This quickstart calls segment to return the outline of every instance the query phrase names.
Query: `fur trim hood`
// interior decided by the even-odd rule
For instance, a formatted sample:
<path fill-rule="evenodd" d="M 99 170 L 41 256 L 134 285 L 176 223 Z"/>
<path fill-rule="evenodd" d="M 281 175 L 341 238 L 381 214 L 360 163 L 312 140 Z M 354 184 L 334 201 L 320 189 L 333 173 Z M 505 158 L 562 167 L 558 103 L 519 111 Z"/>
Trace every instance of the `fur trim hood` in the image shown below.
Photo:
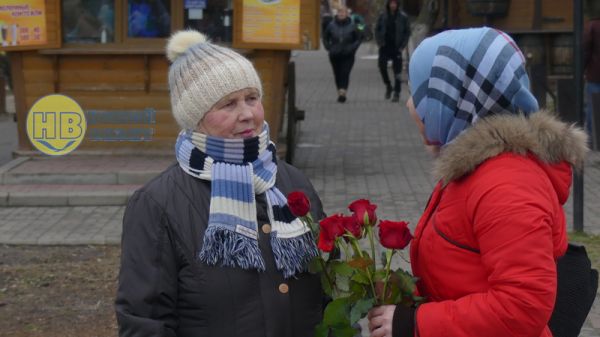
<path fill-rule="evenodd" d="M 530 152 L 537 156 L 541 161 L 550 164 L 566 161 L 576 169 L 581 169 L 584 163 L 585 156 L 588 150 L 586 133 L 581 129 L 573 125 L 561 121 L 548 111 L 541 111 L 528 116 L 507 114 L 489 116 L 481 119 L 470 128 L 466 130 L 453 141 L 442 149 L 434 167 L 434 177 L 443 180 L 444 185 L 471 172 L 481 163 L 504 152 L 511 152 L 524 155 Z"/>

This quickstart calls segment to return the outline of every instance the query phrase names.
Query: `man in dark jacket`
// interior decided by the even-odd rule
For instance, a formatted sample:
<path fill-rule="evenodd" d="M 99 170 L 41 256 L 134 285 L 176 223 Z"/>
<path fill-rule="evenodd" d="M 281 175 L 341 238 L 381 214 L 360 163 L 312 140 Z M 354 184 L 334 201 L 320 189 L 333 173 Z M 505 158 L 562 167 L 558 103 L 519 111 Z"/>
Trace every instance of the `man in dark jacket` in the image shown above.
<path fill-rule="evenodd" d="M 386 87 L 385 99 L 390 99 L 393 90 L 393 94 L 392 102 L 398 102 L 400 93 L 401 85 L 400 78 L 402 70 L 402 51 L 407 45 L 410 34 L 410 29 L 407 16 L 398 8 L 398 2 L 395 0 L 389 0 L 386 6 L 386 10 L 378 18 L 375 31 L 376 40 L 379 47 L 378 65 L 384 83 Z M 392 87 L 388 74 L 387 66 L 390 59 L 393 65 L 394 79 L 394 86 Z"/>

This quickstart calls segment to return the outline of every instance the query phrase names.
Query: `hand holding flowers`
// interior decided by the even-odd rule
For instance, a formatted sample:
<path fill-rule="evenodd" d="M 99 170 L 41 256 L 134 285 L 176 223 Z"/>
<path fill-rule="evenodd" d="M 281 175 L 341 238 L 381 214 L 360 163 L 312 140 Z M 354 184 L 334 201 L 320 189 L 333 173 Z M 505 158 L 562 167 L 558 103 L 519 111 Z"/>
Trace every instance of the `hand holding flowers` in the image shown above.
<path fill-rule="evenodd" d="M 314 259 L 310 267 L 311 272 L 321 272 L 324 292 L 332 299 L 325 309 L 323 320 L 317 328 L 315 336 L 328 336 L 353 337 L 356 333 L 355 324 L 368 313 L 372 307 L 388 304 L 397 304 L 411 306 L 422 300 L 414 295 L 415 281 L 412 275 L 401 269 L 391 270 L 391 264 L 393 256 L 408 245 L 412 237 L 407 222 L 383 220 L 377 224 L 376 210 L 377 206 L 364 199 L 354 201 L 348 207 L 352 215 L 335 214 L 320 221 L 319 226 L 315 224 L 309 212 L 310 206 L 308 199 L 302 192 L 292 192 L 288 197 L 288 204 L 292 213 L 304 222 L 318 239 L 317 245 L 322 254 Z M 387 249 L 382 255 L 382 268 L 377 268 L 375 261 L 376 252 L 374 228 L 376 224 L 379 228 L 379 243 Z M 368 240 L 370 252 L 363 250 L 361 243 L 362 238 Z"/>

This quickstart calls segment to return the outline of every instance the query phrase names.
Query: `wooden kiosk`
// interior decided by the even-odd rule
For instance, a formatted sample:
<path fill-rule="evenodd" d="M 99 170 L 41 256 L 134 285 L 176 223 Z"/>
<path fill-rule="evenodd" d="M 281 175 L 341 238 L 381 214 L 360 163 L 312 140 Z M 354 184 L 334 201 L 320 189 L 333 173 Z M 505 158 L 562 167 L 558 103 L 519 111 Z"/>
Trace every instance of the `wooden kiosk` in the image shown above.
<path fill-rule="evenodd" d="M 568 98 L 573 95 L 565 91 L 573 90 L 572 80 L 573 66 L 573 1 L 539 0 L 521 0 L 517 1 L 503 0 L 437 0 L 428 2 L 440 10 L 432 29 L 437 31 L 441 30 L 481 26 L 485 25 L 503 30 L 513 37 L 527 58 L 527 65 L 531 81 L 532 90 L 542 107 L 549 105 L 553 106 L 562 113 L 568 114 L 572 112 L 572 103 Z M 405 8 L 409 14 L 416 15 L 424 0 L 407 0 Z M 562 116 L 568 119 L 574 121 L 575 116 Z M 552 101 L 547 103 L 547 96 L 551 97 Z"/>
<path fill-rule="evenodd" d="M 319 44 L 319 2 L 315 0 L 32 0 L 5 0 L 9 5 L 0 5 L 1 42 L 0 49 L 8 52 L 11 65 L 18 126 L 19 154 L 36 154 L 26 135 L 26 115 L 32 105 L 41 97 L 55 93 L 67 95 L 77 101 L 86 114 L 88 129 L 84 140 L 73 154 L 155 154 L 172 153 L 178 127 L 171 114 L 167 75 L 169 65 L 164 53 L 167 38 L 172 32 L 187 28 L 194 28 L 207 34 L 214 42 L 236 48 L 253 62 L 263 82 L 265 115 L 271 127 L 273 140 L 277 141 L 285 109 L 287 72 L 291 49 L 317 49 Z M 28 21 L 15 21 L 24 16 L 32 16 Z"/>

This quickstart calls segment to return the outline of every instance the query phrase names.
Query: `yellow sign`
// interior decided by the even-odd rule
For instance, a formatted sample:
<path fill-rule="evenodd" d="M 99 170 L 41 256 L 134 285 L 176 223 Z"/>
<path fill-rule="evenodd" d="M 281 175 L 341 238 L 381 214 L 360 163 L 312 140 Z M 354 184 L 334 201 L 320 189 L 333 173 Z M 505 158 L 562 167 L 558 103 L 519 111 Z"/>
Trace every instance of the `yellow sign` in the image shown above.
<path fill-rule="evenodd" d="M 243 8 L 242 41 L 246 43 L 267 43 L 296 44 L 300 44 L 300 0 L 243 0 Z"/>
<path fill-rule="evenodd" d="M 2 0 L 0 3 L 0 47 L 39 45 L 47 43 L 46 29 L 45 0 Z"/>
<path fill-rule="evenodd" d="M 76 101 L 66 96 L 57 94 L 52 94 L 41 98 L 35 103 L 29 111 L 27 117 L 27 133 L 30 140 L 34 147 L 45 154 L 55 156 L 68 154 L 79 146 L 85 135 L 87 125 L 84 112 Z"/>

